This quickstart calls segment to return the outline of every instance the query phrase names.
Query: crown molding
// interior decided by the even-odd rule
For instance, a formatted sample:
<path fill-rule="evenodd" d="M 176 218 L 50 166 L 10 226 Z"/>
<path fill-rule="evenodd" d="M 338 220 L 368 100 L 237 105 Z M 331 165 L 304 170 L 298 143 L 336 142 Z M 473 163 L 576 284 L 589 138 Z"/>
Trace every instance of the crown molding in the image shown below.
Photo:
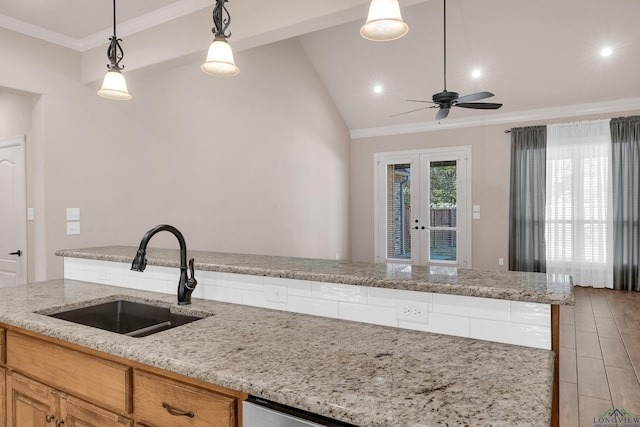
<path fill-rule="evenodd" d="M 537 109 L 501 114 L 484 114 L 478 117 L 458 119 L 448 119 L 440 121 L 418 122 L 389 126 L 353 129 L 350 130 L 351 139 L 357 139 L 384 136 L 428 132 L 448 129 L 474 127 L 541 120 L 597 114 L 613 113 L 634 110 L 640 110 L 640 98 L 629 98 L 612 101 Z"/>
<path fill-rule="evenodd" d="M 71 37 L 52 31 L 43 28 L 6 15 L 0 14 L 0 27 L 45 41 L 68 48 L 75 50 L 80 51 L 80 41 Z"/>
<path fill-rule="evenodd" d="M 0 27 L 1 27 L 68 48 L 82 52 L 107 44 L 108 39 L 112 36 L 112 29 L 106 29 L 83 38 L 77 39 L 4 15 L 0 14 Z M 118 23 L 118 36 L 130 35 L 170 21 L 208 7 L 213 7 L 213 0 L 181 0 L 127 21 Z"/>

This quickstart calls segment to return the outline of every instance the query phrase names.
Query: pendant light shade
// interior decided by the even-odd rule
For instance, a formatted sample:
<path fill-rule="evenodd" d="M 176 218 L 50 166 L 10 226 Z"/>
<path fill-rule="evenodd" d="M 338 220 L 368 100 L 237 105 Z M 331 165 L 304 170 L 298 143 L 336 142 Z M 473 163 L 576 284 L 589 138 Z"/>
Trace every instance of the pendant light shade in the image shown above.
<path fill-rule="evenodd" d="M 220 38 L 216 37 L 216 38 L 209 47 L 208 54 L 205 63 L 201 65 L 201 69 L 204 73 L 215 76 L 229 77 L 237 75 L 240 71 L 235 63 L 232 50 L 224 37 Z"/>
<path fill-rule="evenodd" d="M 103 81 L 103 85 L 97 93 L 102 97 L 114 100 L 129 100 L 133 98 L 128 91 L 125 78 L 121 71 L 125 66 L 119 65 L 123 58 L 124 52 L 119 42 L 123 41 L 116 36 L 116 0 L 113 0 L 113 35 L 110 39 L 110 44 L 107 51 L 107 56 L 110 62 L 107 66 L 108 70 Z"/>
<path fill-rule="evenodd" d="M 407 34 L 409 27 L 402 19 L 398 0 L 372 0 L 370 6 L 367 21 L 360 31 L 361 36 L 368 40 L 377 41 L 389 41 L 398 39 Z"/>
<path fill-rule="evenodd" d="M 212 31 L 215 36 L 214 40 L 208 50 L 206 61 L 202 64 L 201 69 L 204 73 L 215 76 L 226 77 L 236 76 L 240 71 L 239 67 L 235 64 L 233 53 L 231 47 L 227 41 L 231 34 L 227 32 L 231 19 L 230 15 L 224 4 L 229 0 L 217 0 L 213 12 L 213 26 Z"/>
<path fill-rule="evenodd" d="M 101 88 L 97 93 L 101 96 L 109 99 L 118 100 L 129 100 L 133 98 L 128 91 L 124 75 L 120 71 L 110 70 L 106 74 Z"/>

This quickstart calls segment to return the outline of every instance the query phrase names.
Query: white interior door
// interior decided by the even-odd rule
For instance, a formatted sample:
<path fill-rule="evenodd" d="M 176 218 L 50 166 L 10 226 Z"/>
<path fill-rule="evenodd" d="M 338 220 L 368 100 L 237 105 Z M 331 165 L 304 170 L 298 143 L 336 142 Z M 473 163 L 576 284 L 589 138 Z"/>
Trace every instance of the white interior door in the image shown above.
<path fill-rule="evenodd" d="M 25 148 L 24 136 L 7 139 L 0 139 L 0 287 L 13 286 L 26 283 L 27 269 L 26 261 L 27 237 L 26 212 L 26 181 Z"/>
<path fill-rule="evenodd" d="M 375 246 L 376 262 L 412 263 L 418 265 L 448 265 L 471 269 L 470 166 L 471 147 L 454 147 L 452 148 L 389 153 L 377 153 L 375 157 L 376 176 L 375 181 Z"/>

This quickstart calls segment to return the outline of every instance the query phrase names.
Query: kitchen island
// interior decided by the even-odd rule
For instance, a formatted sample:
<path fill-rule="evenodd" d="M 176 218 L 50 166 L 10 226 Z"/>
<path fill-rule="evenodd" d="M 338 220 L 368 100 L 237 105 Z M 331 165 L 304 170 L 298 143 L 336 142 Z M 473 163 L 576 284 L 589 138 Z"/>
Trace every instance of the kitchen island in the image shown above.
<path fill-rule="evenodd" d="M 553 389 L 552 425 L 558 425 L 559 387 L 559 305 L 574 305 L 574 294 L 570 276 L 521 272 L 472 270 L 438 266 L 416 266 L 405 264 L 384 264 L 196 251 L 189 251 L 189 257 L 195 258 L 196 275 L 201 284 L 194 293 L 194 297 L 376 324 L 553 350 L 555 354 L 555 378 Z M 178 265 L 178 251 L 170 249 L 148 249 L 147 258 L 154 271 L 146 276 L 128 270 L 137 248 L 125 246 L 59 250 L 56 254 L 65 257 L 65 278 L 84 280 L 129 288 L 175 293 L 176 269 Z"/>
<path fill-rule="evenodd" d="M 25 330 L 266 399 L 361 426 L 435 426 L 439 425 L 504 426 L 549 426 L 555 355 L 551 351 L 443 335 L 205 300 L 195 299 L 190 309 L 214 314 L 202 320 L 143 338 L 132 338 L 42 315 L 60 307 L 87 305 L 87 301 L 121 297 L 160 302 L 174 306 L 176 296 L 64 279 L 9 288 L 0 289 L 0 326 L 10 330 Z"/>
<path fill-rule="evenodd" d="M 460 269 L 453 267 L 431 266 L 419 266 L 403 264 L 351 262 L 346 261 L 199 251 L 188 251 L 188 258 L 195 258 L 195 270 L 243 275 L 262 276 L 287 279 L 334 283 L 349 285 L 487 298 L 548 304 L 574 305 L 574 294 L 569 276 L 535 273 L 503 271 Z M 127 246 L 109 246 L 103 247 L 58 250 L 56 255 L 71 259 L 80 259 L 119 263 L 130 265 L 136 253 L 137 247 Z M 148 248 L 147 257 L 149 265 L 164 267 L 179 267 L 179 252 L 174 249 Z"/>

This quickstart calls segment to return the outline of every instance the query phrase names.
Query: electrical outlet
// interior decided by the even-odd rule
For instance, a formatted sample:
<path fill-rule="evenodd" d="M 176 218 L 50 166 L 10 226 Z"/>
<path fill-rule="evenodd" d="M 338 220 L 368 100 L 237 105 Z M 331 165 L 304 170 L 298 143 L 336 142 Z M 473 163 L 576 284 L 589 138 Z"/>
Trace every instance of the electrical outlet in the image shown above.
<path fill-rule="evenodd" d="M 272 285 L 264 285 L 265 300 L 270 302 L 287 303 L 287 297 L 288 295 L 286 286 Z"/>
<path fill-rule="evenodd" d="M 503 266 L 504 264 L 504 260 L 503 258 L 499 258 L 498 260 L 498 264 L 499 266 Z"/>
<path fill-rule="evenodd" d="M 396 316 L 397 320 L 428 324 L 428 320 L 429 308 L 427 303 L 397 300 L 396 303 Z"/>

